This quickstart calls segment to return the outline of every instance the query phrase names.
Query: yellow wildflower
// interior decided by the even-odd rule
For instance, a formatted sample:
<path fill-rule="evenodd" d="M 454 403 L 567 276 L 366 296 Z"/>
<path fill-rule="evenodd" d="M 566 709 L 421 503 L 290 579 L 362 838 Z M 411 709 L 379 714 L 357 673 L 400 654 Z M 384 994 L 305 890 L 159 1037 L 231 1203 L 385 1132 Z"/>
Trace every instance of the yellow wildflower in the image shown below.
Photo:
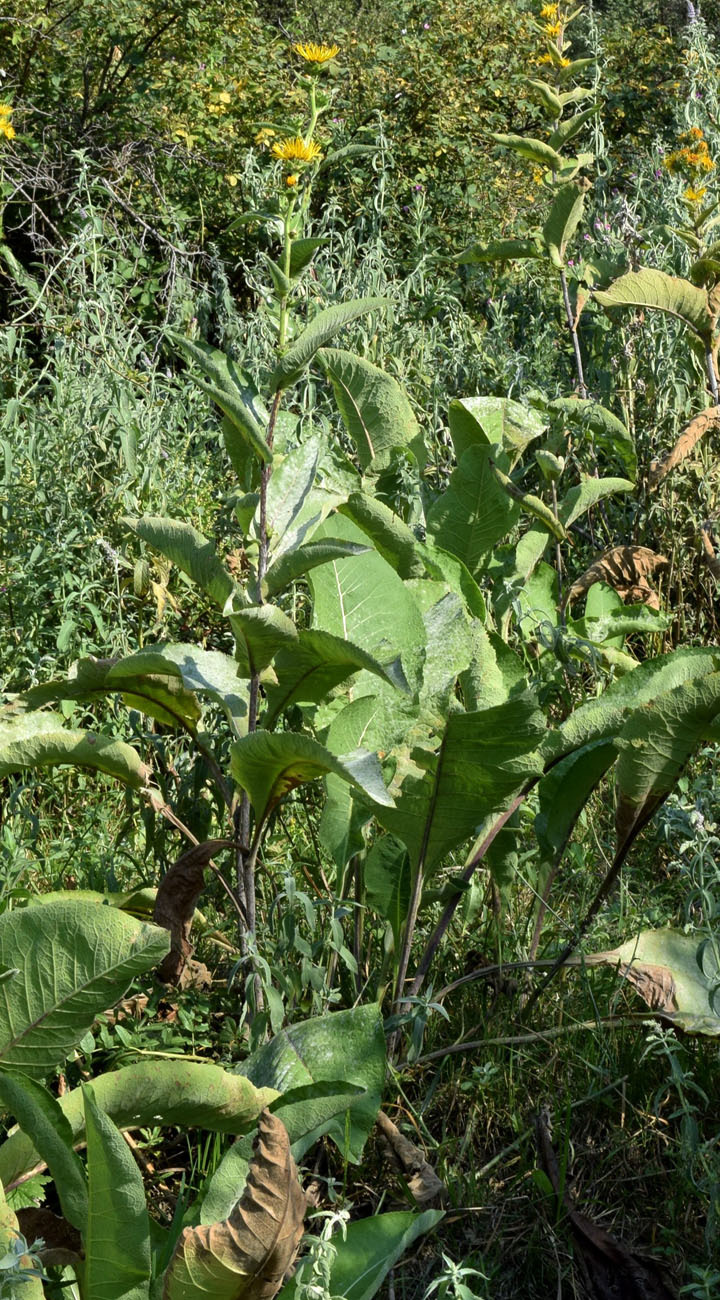
<path fill-rule="evenodd" d="M 6 139 L 11 140 L 15 137 L 16 133 L 13 127 L 5 117 L 0 120 L 0 136 L 4 136 Z"/>
<path fill-rule="evenodd" d="M 552 56 L 548 53 L 544 53 L 538 57 L 534 62 L 538 65 L 544 65 L 552 63 Z"/>
<path fill-rule="evenodd" d="M 693 187 L 688 187 L 685 191 L 684 196 L 687 201 L 693 204 L 700 203 L 706 193 L 706 187 L 702 187 L 698 189 L 694 189 Z"/>
<path fill-rule="evenodd" d="M 225 177 L 226 182 L 232 187 L 236 187 L 239 179 L 237 174 L 226 174 Z"/>
<path fill-rule="evenodd" d="M 558 15 L 558 3 L 550 3 L 542 6 L 540 13 L 540 17 L 543 19 L 554 19 Z"/>
<path fill-rule="evenodd" d="M 309 164 L 316 161 L 321 155 L 320 147 L 314 142 L 305 142 L 302 137 L 298 136 L 293 138 L 288 137 L 278 142 L 272 146 L 272 153 L 278 158 L 284 161 Z"/>
<path fill-rule="evenodd" d="M 336 57 L 339 52 L 339 46 L 335 44 L 331 45 L 311 43 L 297 43 L 292 46 L 293 50 L 302 58 L 308 62 L 322 64 L 328 62 Z"/>
<path fill-rule="evenodd" d="M 548 38 L 555 38 L 561 33 L 561 23 L 557 21 L 555 22 L 546 24 L 543 29 L 545 34 Z"/>
<path fill-rule="evenodd" d="M 294 173 L 286 177 L 286 185 L 292 187 L 297 186 L 299 178 L 298 174 Z"/>
<path fill-rule="evenodd" d="M 12 106 L 6 103 L 0 103 L 0 117 L 7 117 L 11 116 L 14 110 Z"/>
<path fill-rule="evenodd" d="M 698 139 L 698 140 L 703 138 L 703 132 L 701 128 L 694 126 L 687 132 L 687 136 L 693 139 Z"/>

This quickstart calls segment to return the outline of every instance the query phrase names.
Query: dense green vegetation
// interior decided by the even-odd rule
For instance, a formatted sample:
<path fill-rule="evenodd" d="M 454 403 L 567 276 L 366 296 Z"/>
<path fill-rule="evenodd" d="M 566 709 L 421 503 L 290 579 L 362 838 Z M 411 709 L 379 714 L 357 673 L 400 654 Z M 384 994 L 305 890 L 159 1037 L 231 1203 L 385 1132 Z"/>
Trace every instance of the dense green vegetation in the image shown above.
<path fill-rule="evenodd" d="M 192 1300 L 200 1296 L 430 1300 L 718 1296 L 720 1201 L 720 835 L 715 814 L 720 713 L 718 473 L 720 300 L 720 6 L 648 1 L 565 4 L 502 0 L 271 5 L 82 3 L 8 6 L 0 104 L 0 449 L 0 1295 L 29 1300 Z"/>

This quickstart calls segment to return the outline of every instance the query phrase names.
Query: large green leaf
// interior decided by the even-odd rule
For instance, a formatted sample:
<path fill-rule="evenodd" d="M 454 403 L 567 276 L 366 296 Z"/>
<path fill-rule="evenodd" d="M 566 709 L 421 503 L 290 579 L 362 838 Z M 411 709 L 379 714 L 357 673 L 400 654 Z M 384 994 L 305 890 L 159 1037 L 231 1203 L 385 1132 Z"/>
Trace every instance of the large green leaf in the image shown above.
<path fill-rule="evenodd" d="M 231 769 L 236 782 L 247 791 L 259 822 L 263 822 L 276 805 L 291 791 L 299 785 L 331 773 L 346 781 L 361 791 L 372 801 L 380 805 L 392 805 L 392 799 L 385 787 L 377 758 L 362 749 L 338 759 L 323 746 L 309 737 L 290 732 L 272 734 L 263 730 L 247 735 L 234 743 L 231 752 Z"/>
<path fill-rule="evenodd" d="M 419 463 L 424 463 L 423 445 L 419 427 L 406 393 L 395 379 L 368 361 L 341 349 L 322 349 L 317 357 L 332 383 L 336 401 L 347 430 L 354 443 L 362 470 L 380 471 L 389 464 L 394 447 L 408 446 L 413 450 Z"/>
<path fill-rule="evenodd" d="M 351 493 L 346 502 L 339 506 L 339 511 L 350 519 L 371 539 L 376 550 L 392 566 L 402 579 L 421 576 L 426 569 L 417 552 L 418 541 L 411 529 L 381 500 L 364 492 Z"/>
<path fill-rule="evenodd" d="M 84 1235 L 83 1300 L 150 1300 L 151 1254 L 150 1227 L 142 1176 L 128 1145 L 110 1119 L 96 1104 L 92 1088 L 86 1084 L 83 1089 L 87 1146 L 88 1192 L 88 1212 L 87 1227 Z"/>
<path fill-rule="evenodd" d="M 444 1216 L 442 1211 L 428 1210 L 420 1214 L 404 1211 L 376 1215 L 350 1224 L 343 1240 L 339 1232 L 331 1239 L 336 1252 L 330 1268 L 329 1293 L 344 1300 L 372 1300 L 389 1272 L 419 1237 L 432 1230 Z M 280 1291 L 278 1300 L 295 1300 L 298 1283 L 297 1275 Z"/>
<path fill-rule="evenodd" d="M 446 590 L 439 600 L 434 600 L 432 590 L 436 584 L 418 580 L 413 585 L 419 605 L 426 604 L 423 614 L 427 637 L 427 647 L 420 698 L 421 705 L 434 715 L 445 716 L 456 704 L 455 690 L 458 678 L 470 665 L 473 654 L 472 628 L 461 596 L 453 591 Z M 423 591 L 427 601 L 423 603 Z"/>
<path fill-rule="evenodd" d="M 106 773 L 134 789 L 143 789 L 150 779 L 150 769 L 130 745 L 100 733 L 64 729 L 62 717 L 54 713 L 38 712 L 17 714 L 9 710 L 0 715 L 0 778 L 21 771 L 61 765 L 76 766 Z"/>
<path fill-rule="evenodd" d="M 492 470 L 494 447 L 476 445 L 468 448 L 453 473 L 447 490 L 433 505 L 428 514 L 428 531 L 437 545 L 462 559 L 473 576 L 482 567 L 496 544 L 509 532 L 519 518 L 520 508 L 503 489 Z"/>
<path fill-rule="evenodd" d="M 484 242 L 476 242 L 469 246 L 456 259 L 460 265 L 474 264 L 497 261 L 511 261 L 543 258 L 544 252 L 541 241 L 537 238 L 519 238 L 497 239 Z"/>
<path fill-rule="evenodd" d="M 623 421 L 605 407 L 589 399 L 574 397 L 556 398 L 547 404 L 547 409 L 559 415 L 574 428 L 592 433 L 598 446 L 609 448 L 617 455 L 625 467 L 629 476 L 634 480 L 637 469 L 637 457 L 632 436 Z"/>
<path fill-rule="evenodd" d="M 406 679 L 413 690 L 419 685 L 425 645 L 425 631 L 420 611 L 411 593 L 395 571 L 375 550 L 314 568 L 309 580 L 313 595 L 313 626 L 360 646 L 380 662 L 385 663 L 401 658 Z M 319 531 L 356 542 L 366 541 L 365 535 L 351 520 L 336 517 Z"/>
<path fill-rule="evenodd" d="M 290 1151 L 288 1137 L 281 1120 L 264 1110 L 260 1117 L 256 1147 L 243 1193 L 228 1218 L 211 1225 L 187 1226 L 182 1231 L 166 1271 L 163 1292 L 164 1300 L 200 1300 L 206 1296 L 218 1300 L 273 1300 L 294 1260 L 303 1231 L 306 1201 L 298 1182 L 297 1170 Z"/>
<path fill-rule="evenodd" d="M 263 413 L 258 407 L 256 395 L 247 378 L 232 359 L 202 341 L 193 342 L 173 332 L 171 339 L 188 358 L 196 364 L 203 376 L 192 375 L 199 387 L 220 407 L 233 429 L 263 463 L 272 462 L 272 453 L 266 442 Z M 231 441 L 228 451 L 235 466 L 238 458 L 233 454 Z"/>
<path fill-rule="evenodd" d="M 367 544 L 349 541 L 338 538 L 324 537 L 299 546 L 295 549 L 282 554 L 273 561 L 266 575 L 263 586 L 263 595 L 272 598 L 296 580 L 320 565 L 362 554 L 370 549 Z"/>
<path fill-rule="evenodd" d="M 462 597 L 468 614 L 484 622 L 487 614 L 485 600 L 481 589 L 462 560 L 442 548 L 435 545 L 431 542 L 417 543 L 417 554 L 422 559 L 427 575 L 432 578 L 446 582 L 450 589 Z"/>
<path fill-rule="evenodd" d="M 285 388 L 299 378 L 320 348 L 324 347 L 349 323 L 373 311 L 386 311 L 390 305 L 389 300 L 379 297 L 367 297 L 328 307 L 320 311 L 280 359 L 270 378 L 270 385 L 273 390 Z"/>
<path fill-rule="evenodd" d="M 365 803 L 355 798 L 353 787 L 339 777 L 329 774 L 326 779 L 327 792 L 319 827 L 320 842 L 341 870 L 352 856 L 364 848 L 362 829 L 369 819 L 372 812 Z M 382 707 L 376 696 L 367 695 L 351 701 L 332 721 L 325 740 L 328 749 L 338 756 L 363 746 L 367 735 L 372 734 Z"/>
<path fill-rule="evenodd" d="M 720 712 L 720 672 L 714 672 L 699 681 L 690 681 L 658 695 L 646 708 L 636 709 L 628 719 L 616 740 L 620 754 L 616 768 L 616 826 L 619 850 L 650 818 L 671 791 L 688 759 L 704 740 L 714 738 L 713 725 Z"/>
<path fill-rule="evenodd" d="M 500 444 L 510 455 L 523 452 L 530 442 L 542 434 L 548 425 L 538 412 L 511 399 L 492 396 L 476 396 L 452 400 L 449 407 L 449 421 L 450 433 L 458 462 L 469 447 L 477 445 Z"/>
<path fill-rule="evenodd" d="M 364 1093 L 362 1100 L 332 1122 L 327 1130 L 346 1159 L 358 1164 L 380 1106 L 385 1081 L 386 1061 L 385 1035 L 379 1007 L 375 1004 L 365 1004 L 346 1011 L 334 1012 L 292 1025 L 284 1029 L 237 1068 L 258 1088 L 276 1088 L 284 1093 L 295 1088 L 321 1082 L 345 1082 L 362 1088 Z"/>
<path fill-rule="evenodd" d="M 236 732 L 240 732 L 246 724 L 248 704 L 248 684 L 239 677 L 239 665 L 233 657 L 220 651 L 206 650 L 193 644 L 172 643 L 154 647 L 155 651 L 161 653 L 164 659 L 176 665 L 186 689 L 208 697 L 221 706 Z"/>
<path fill-rule="evenodd" d="M 412 875 L 408 851 L 404 843 L 393 835 L 385 835 L 378 838 L 367 855 L 364 865 L 364 881 L 368 906 L 390 924 L 396 949 L 399 952 L 402 931 L 407 917 L 412 887 Z"/>
<path fill-rule="evenodd" d="M 37 1262 L 28 1255 L 17 1256 L 16 1251 L 20 1229 L 17 1216 L 6 1200 L 3 1188 L 0 1185 L 0 1259 L 11 1256 L 13 1264 L 27 1271 L 24 1279 L 14 1279 L 11 1290 L 6 1291 L 12 1300 L 44 1300 L 45 1294 Z"/>
<path fill-rule="evenodd" d="M 414 749 L 408 769 L 398 773 L 401 783 L 394 808 L 379 808 L 375 814 L 383 826 L 407 844 L 414 872 L 420 864 L 427 873 L 449 852 L 469 839 L 488 815 L 504 807 L 508 800 L 543 771 L 537 748 L 545 734 L 545 720 L 531 695 L 521 695 L 481 712 L 450 714 L 437 753 Z"/>
<path fill-rule="evenodd" d="M 280 714 L 294 702 L 304 704 L 320 702 L 335 687 L 363 669 L 401 689 L 408 690 L 399 663 L 383 666 L 363 649 L 329 633 L 316 630 L 301 630 L 295 643 L 277 654 L 274 666 L 278 685 L 266 685 L 265 692 L 268 704 L 268 712 L 263 725 L 269 729 Z"/>
<path fill-rule="evenodd" d="M 596 301 L 605 307 L 620 307 L 653 308 L 675 316 L 682 320 L 703 338 L 708 337 L 711 329 L 708 296 L 706 290 L 696 287 L 688 281 L 651 268 L 643 268 L 637 271 L 631 271 L 622 276 L 605 291 L 596 290 L 593 295 Z"/>
<path fill-rule="evenodd" d="M 255 1085 L 241 1075 L 227 1072 L 217 1065 L 176 1059 L 150 1061 L 124 1067 L 114 1072 L 98 1075 L 92 1084 L 96 1103 L 120 1129 L 154 1126 L 158 1122 L 183 1129 L 193 1126 L 216 1132 L 239 1134 L 252 1127 L 262 1109 L 277 1098 L 277 1088 Z M 20 1131 L 15 1131 L 0 1146 L 0 1181 L 8 1188 L 35 1167 L 41 1157 L 30 1138 Z M 82 1143 L 85 1135 L 85 1119 L 82 1090 L 78 1088 L 66 1093 L 58 1103 L 71 1128 L 75 1144 Z"/>
<path fill-rule="evenodd" d="M 543 236 L 553 265 L 560 270 L 564 267 L 567 246 L 572 238 L 582 217 L 585 196 L 583 190 L 572 183 L 560 188 L 556 193 L 548 216 L 543 227 Z"/>
<path fill-rule="evenodd" d="M 166 725 L 182 726 L 194 731 L 201 712 L 196 696 L 185 687 L 180 667 L 164 658 L 162 648 L 147 649 L 123 659 L 82 659 L 73 665 L 67 678 L 36 686 L 20 697 L 28 707 L 35 708 L 62 700 L 90 700 L 120 693 L 127 707 L 137 709 Z"/>
<path fill-rule="evenodd" d="M 572 753 L 553 766 L 540 782 L 538 788 L 538 812 L 535 819 L 535 833 L 544 858 L 551 866 L 560 861 L 578 817 L 595 787 L 617 757 L 617 747 L 610 741 L 601 740 L 592 743 Z"/>
<path fill-rule="evenodd" d="M 270 542 L 270 552 L 273 553 L 296 521 L 305 502 L 314 485 L 322 449 L 321 441 L 317 436 L 294 448 L 277 463 L 267 486 L 266 507 L 266 519 Z M 256 525 L 256 534 L 259 535 L 259 516 Z"/>
<path fill-rule="evenodd" d="M 523 492 L 494 462 L 490 460 L 492 471 L 497 481 L 503 489 L 511 498 L 518 503 L 523 511 L 531 514 L 559 541 L 565 540 L 566 536 L 565 528 L 549 506 L 534 494 Z"/>
<path fill-rule="evenodd" d="M 600 479 L 589 476 L 583 478 L 581 483 L 570 489 L 559 504 L 558 512 L 560 520 L 566 528 L 601 500 L 613 495 L 634 490 L 634 484 L 628 480 L 619 478 Z"/>
<path fill-rule="evenodd" d="M 492 132 L 491 136 L 498 143 L 510 148 L 519 156 L 531 160 L 537 167 L 544 167 L 550 171 L 561 172 L 568 162 L 544 141 L 511 133 L 505 134 Z"/>
<path fill-rule="evenodd" d="M 297 641 L 298 634 L 294 622 L 278 607 L 268 603 L 235 611 L 228 610 L 229 620 L 235 637 L 239 676 L 248 677 L 258 674 L 268 667 L 277 652 L 284 647 Z"/>
<path fill-rule="evenodd" d="M 29 1077 L 12 1075 L 0 1070 L 0 1097 L 4 1106 L 15 1118 L 22 1132 L 34 1143 L 41 1160 L 47 1164 L 53 1179 L 63 1215 L 79 1232 L 84 1233 L 87 1225 L 88 1201 L 87 1181 L 84 1166 L 74 1150 L 72 1129 L 57 1100 L 41 1085 Z"/>
<path fill-rule="evenodd" d="M 547 143 L 554 149 L 559 150 L 579 133 L 584 125 L 597 116 L 599 112 L 599 104 L 593 106 L 559 123 L 549 138 Z M 565 98 L 565 103 L 569 102 Z"/>
<path fill-rule="evenodd" d="M 155 550 L 161 553 L 189 577 L 221 608 L 236 590 L 235 584 L 217 555 L 214 543 L 206 538 L 191 525 L 185 522 L 163 517 L 143 516 L 139 518 L 127 517 L 122 521 Z"/>
<path fill-rule="evenodd" d="M 138 921 L 118 909 L 86 903 L 70 904 L 61 902 L 4 913 L 0 918 L 0 963 L 21 968 L 21 977 L 0 984 L 0 1064 L 7 1069 L 17 1070 L 41 1080 L 62 1064 L 88 1031 L 97 1015 L 120 999 L 133 979 L 157 964 L 169 949 L 167 931 Z"/>

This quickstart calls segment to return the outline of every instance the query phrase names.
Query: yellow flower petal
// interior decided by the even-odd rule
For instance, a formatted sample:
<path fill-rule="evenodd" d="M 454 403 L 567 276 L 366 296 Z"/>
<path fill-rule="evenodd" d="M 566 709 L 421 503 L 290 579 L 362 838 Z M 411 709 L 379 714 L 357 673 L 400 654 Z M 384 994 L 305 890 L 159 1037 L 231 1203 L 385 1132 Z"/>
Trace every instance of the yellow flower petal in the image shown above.
<path fill-rule="evenodd" d="M 331 45 L 321 44 L 311 43 L 297 43 L 292 46 L 293 50 L 302 58 L 308 62 L 323 64 L 335 58 L 339 52 L 340 47 L 335 44 Z"/>

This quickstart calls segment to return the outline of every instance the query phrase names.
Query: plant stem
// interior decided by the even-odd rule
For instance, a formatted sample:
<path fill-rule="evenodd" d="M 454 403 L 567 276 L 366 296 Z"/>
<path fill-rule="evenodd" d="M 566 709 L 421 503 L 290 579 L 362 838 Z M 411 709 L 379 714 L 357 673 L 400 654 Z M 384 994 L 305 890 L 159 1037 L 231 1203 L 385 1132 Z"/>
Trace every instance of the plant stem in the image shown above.
<path fill-rule="evenodd" d="M 578 387 L 582 398 L 588 398 L 588 390 L 585 382 L 582 356 L 577 329 L 570 299 L 568 285 L 565 270 L 561 268 L 560 275 L 564 306 L 568 328 L 570 332 L 573 346 Z"/>
<path fill-rule="evenodd" d="M 706 365 L 709 383 L 715 405 L 719 405 L 720 399 L 718 389 L 718 382 L 715 364 L 715 359 L 711 345 L 708 343 L 706 346 Z"/>

